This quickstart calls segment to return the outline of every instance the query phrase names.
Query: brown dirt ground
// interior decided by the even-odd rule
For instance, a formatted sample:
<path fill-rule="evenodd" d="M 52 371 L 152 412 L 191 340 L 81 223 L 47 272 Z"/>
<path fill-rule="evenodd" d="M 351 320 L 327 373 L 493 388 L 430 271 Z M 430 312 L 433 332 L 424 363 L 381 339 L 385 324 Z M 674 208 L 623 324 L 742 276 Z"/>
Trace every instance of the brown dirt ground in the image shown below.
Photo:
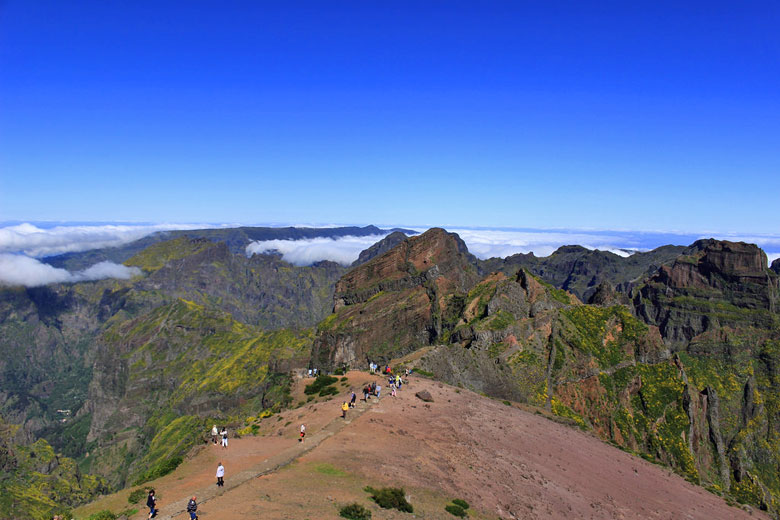
<path fill-rule="evenodd" d="M 612 447 L 589 434 L 532 412 L 420 377 L 415 377 L 392 399 L 384 380 L 381 400 L 350 412 L 346 422 L 340 418 L 340 405 L 346 393 L 328 401 L 311 403 L 264 420 L 261 435 L 231 440 L 228 450 L 212 446 L 201 447 L 175 472 L 152 483 L 160 498 L 161 518 L 188 519 L 182 505 L 192 493 L 201 497 L 198 516 L 204 520 L 265 519 L 338 519 L 338 506 L 357 501 L 371 510 L 375 519 L 455 519 L 443 509 L 452 498 L 463 498 L 471 504 L 470 519 L 496 519 L 578 518 L 585 519 L 717 519 L 768 518 L 758 511 L 748 512 L 727 505 L 724 500 L 661 467 Z M 414 515 L 378 508 L 362 489 L 367 485 L 403 487 L 415 509 Z M 79 509 L 77 519 L 104 508 L 117 512 L 128 507 L 126 490 Z M 214 473 L 219 459 L 226 466 L 226 489 L 216 490 Z M 373 375 L 351 371 L 348 382 L 358 391 Z M 308 426 L 305 446 L 296 441 L 301 421 Z M 435 400 L 425 404 L 413 395 L 425 388 Z M 246 482 L 231 488 L 231 477 Z M 142 508 L 132 520 L 147 518 Z"/>

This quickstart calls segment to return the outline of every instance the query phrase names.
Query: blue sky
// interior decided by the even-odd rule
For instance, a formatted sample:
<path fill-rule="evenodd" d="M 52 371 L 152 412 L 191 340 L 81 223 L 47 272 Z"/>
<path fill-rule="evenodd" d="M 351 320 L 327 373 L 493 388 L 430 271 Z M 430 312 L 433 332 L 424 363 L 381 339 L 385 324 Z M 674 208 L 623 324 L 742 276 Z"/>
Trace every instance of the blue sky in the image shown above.
<path fill-rule="evenodd" d="M 780 5 L 776 2 L 725 3 L 617 2 L 574 3 L 564 2 L 42 2 L 6 0 L 0 4 L 0 220 L 381 224 L 711 232 L 778 233 L 780 189 Z"/>

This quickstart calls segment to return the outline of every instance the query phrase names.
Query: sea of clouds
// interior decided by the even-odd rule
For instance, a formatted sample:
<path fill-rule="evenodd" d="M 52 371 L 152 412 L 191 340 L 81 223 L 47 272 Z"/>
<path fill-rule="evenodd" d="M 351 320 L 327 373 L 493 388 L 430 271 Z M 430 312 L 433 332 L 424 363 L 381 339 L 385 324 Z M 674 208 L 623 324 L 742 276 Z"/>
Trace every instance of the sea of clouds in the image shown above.
<path fill-rule="evenodd" d="M 698 239 L 711 237 L 734 241 L 742 241 L 757 244 L 766 251 L 770 263 L 780 256 L 780 236 L 752 235 L 727 235 L 616 231 L 548 230 L 515 229 L 448 228 L 449 231 L 457 233 L 464 241 L 472 254 L 482 259 L 497 257 L 503 258 L 518 253 L 533 253 L 539 257 L 548 256 L 563 245 L 578 245 L 591 249 L 605 250 L 626 258 L 637 251 L 647 251 L 663 245 L 689 245 Z M 318 238 L 314 239 L 257 241 L 247 245 L 247 255 L 275 252 L 282 255 L 283 259 L 295 265 L 310 265 L 319 261 L 329 260 L 348 266 L 357 259 L 360 252 L 386 236 L 384 234 L 362 237 Z M 409 228 L 422 233 L 423 228 Z"/>
<path fill-rule="evenodd" d="M 158 231 L 226 227 L 203 224 L 109 224 L 49 225 L 22 223 L 0 227 L 0 284 L 30 286 L 111 278 L 127 279 L 141 273 L 136 269 L 109 262 L 102 262 L 80 272 L 70 272 L 41 262 L 40 258 L 57 254 L 123 245 Z M 658 233 L 622 231 L 545 230 L 520 229 L 448 228 L 449 231 L 458 233 L 473 254 L 480 258 L 505 257 L 513 254 L 533 252 L 537 256 L 547 256 L 563 245 L 581 245 L 588 248 L 609 251 L 625 257 L 637 251 L 646 251 L 665 244 L 688 245 L 698 239 L 711 237 L 757 244 L 766 251 L 770 263 L 780 256 L 780 236 L 763 235 Z M 328 260 L 347 266 L 357 259 L 360 252 L 382 239 L 384 234 L 359 237 L 321 238 L 298 240 L 277 240 L 253 242 L 246 247 L 247 255 L 275 252 L 282 255 L 284 260 L 300 266 Z M 423 233 L 425 228 L 410 228 Z"/>
<path fill-rule="evenodd" d="M 279 240 L 257 241 L 248 245 L 246 249 L 247 255 L 269 253 L 277 253 L 282 255 L 282 259 L 297 266 L 311 265 L 320 261 L 329 260 L 347 266 L 354 262 L 362 251 L 368 248 L 375 243 L 383 239 L 387 235 L 368 235 L 366 236 L 347 236 L 336 238 L 318 238 L 298 240 Z"/>
<path fill-rule="evenodd" d="M 87 281 L 109 278 L 127 279 L 142 273 L 137 269 L 110 262 L 100 262 L 82 271 L 72 272 L 40 262 L 39 258 L 70 252 L 79 252 L 94 249 L 119 246 L 131 242 L 158 231 L 202 228 L 208 226 L 198 225 L 162 224 L 147 225 L 119 224 L 89 225 L 60 225 L 48 226 L 23 223 L 0 227 L 0 284 L 32 287 L 55 283 Z"/>

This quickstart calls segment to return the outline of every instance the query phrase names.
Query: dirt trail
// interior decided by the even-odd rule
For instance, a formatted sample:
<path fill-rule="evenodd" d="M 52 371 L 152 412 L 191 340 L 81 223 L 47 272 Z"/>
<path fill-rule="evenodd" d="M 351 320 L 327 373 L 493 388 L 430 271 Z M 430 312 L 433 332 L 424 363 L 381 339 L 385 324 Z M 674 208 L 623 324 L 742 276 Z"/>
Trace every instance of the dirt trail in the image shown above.
<path fill-rule="evenodd" d="M 200 519 L 235 520 L 253 518 L 288 520 L 338 519 L 338 508 L 355 501 L 370 509 L 374 520 L 439 519 L 453 518 L 443 508 L 453 497 L 467 500 L 472 506 L 468 516 L 473 520 L 518 519 L 686 519 L 731 520 L 768 517 L 758 511 L 746 512 L 665 469 L 603 443 L 593 436 L 529 411 L 424 378 L 415 378 L 394 398 L 384 393 L 381 402 L 360 403 L 345 422 L 338 415 L 343 396 L 288 411 L 266 424 L 260 436 L 237 439 L 224 451 L 212 446 L 202 450 L 173 473 L 153 483 L 161 496 L 161 519 L 186 520 L 186 502 L 193 493 L 198 496 Z M 369 500 L 363 487 L 403 486 L 415 508 L 414 515 L 381 509 Z M 127 490 L 80 510 L 77 519 L 102 508 L 117 511 L 127 508 Z M 217 488 L 213 476 L 218 459 L 227 467 L 224 489 Z M 349 383 L 358 389 L 372 376 L 351 372 Z M 301 421 L 307 424 L 307 440 L 299 445 L 296 433 Z M 430 392 L 434 401 L 426 404 L 413 395 L 422 388 Z M 146 518 L 142 510 L 132 520 Z"/>
<path fill-rule="evenodd" d="M 252 466 L 227 477 L 223 487 L 216 487 L 212 482 L 210 486 L 193 491 L 183 499 L 165 505 L 165 511 L 158 515 L 159 520 L 169 520 L 178 516 L 185 512 L 190 496 L 195 495 L 199 504 L 202 505 L 210 500 L 222 495 L 252 479 L 273 473 L 286 466 L 317 447 L 324 441 L 342 430 L 354 420 L 365 412 L 377 400 L 369 400 L 369 402 L 357 401 L 357 406 L 349 411 L 345 420 L 339 416 L 333 419 L 325 426 L 311 435 L 308 428 L 305 441 L 296 443 Z M 248 442 L 234 442 L 235 449 L 240 450 L 242 445 Z M 339 400 L 332 400 L 333 404 Z"/>

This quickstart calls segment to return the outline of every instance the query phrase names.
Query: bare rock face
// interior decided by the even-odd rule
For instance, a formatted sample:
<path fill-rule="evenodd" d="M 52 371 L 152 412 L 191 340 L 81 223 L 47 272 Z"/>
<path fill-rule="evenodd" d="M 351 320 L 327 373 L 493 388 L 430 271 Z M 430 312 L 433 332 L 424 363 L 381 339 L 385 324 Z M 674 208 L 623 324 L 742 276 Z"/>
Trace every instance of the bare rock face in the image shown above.
<path fill-rule="evenodd" d="M 333 313 L 320 324 L 313 351 L 313 362 L 322 367 L 344 364 L 362 365 L 370 361 L 383 361 L 433 343 L 441 334 L 441 320 L 449 305 L 448 296 L 457 292 L 466 293 L 477 281 L 476 261 L 459 237 L 442 229 L 434 228 L 419 236 L 408 238 L 389 251 L 347 272 L 336 284 Z"/>
<path fill-rule="evenodd" d="M 423 390 L 416 393 L 415 396 L 425 402 L 433 402 L 434 400 L 430 393 L 426 390 Z"/>
<path fill-rule="evenodd" d="M 767 268 L 766 254 L 754 244 L 738 243 L 709 239 L 696 242 L 670 266 L 663 266 L 641 286 L 634 291 L 633 300 L 636 313 L 648 323 L 659 326 L 665 340 L 672 343 L 687 342 L 703 332 L 723 326 L 754 326 L 765 329 L 771 326 L 772 315 L 777 309 L 779 287 L 777 274 Z"/>
<path fill-rule="evenodd" d="M 399 244 L 406 240 L 407 235 L 400 231 L 395 231 L 384 238 L 367 249 L 361 252 L 357 260 L 352 265 L 353 267 L 361 265 L 378 256 L 380 256 L 389 251 Z"/>

